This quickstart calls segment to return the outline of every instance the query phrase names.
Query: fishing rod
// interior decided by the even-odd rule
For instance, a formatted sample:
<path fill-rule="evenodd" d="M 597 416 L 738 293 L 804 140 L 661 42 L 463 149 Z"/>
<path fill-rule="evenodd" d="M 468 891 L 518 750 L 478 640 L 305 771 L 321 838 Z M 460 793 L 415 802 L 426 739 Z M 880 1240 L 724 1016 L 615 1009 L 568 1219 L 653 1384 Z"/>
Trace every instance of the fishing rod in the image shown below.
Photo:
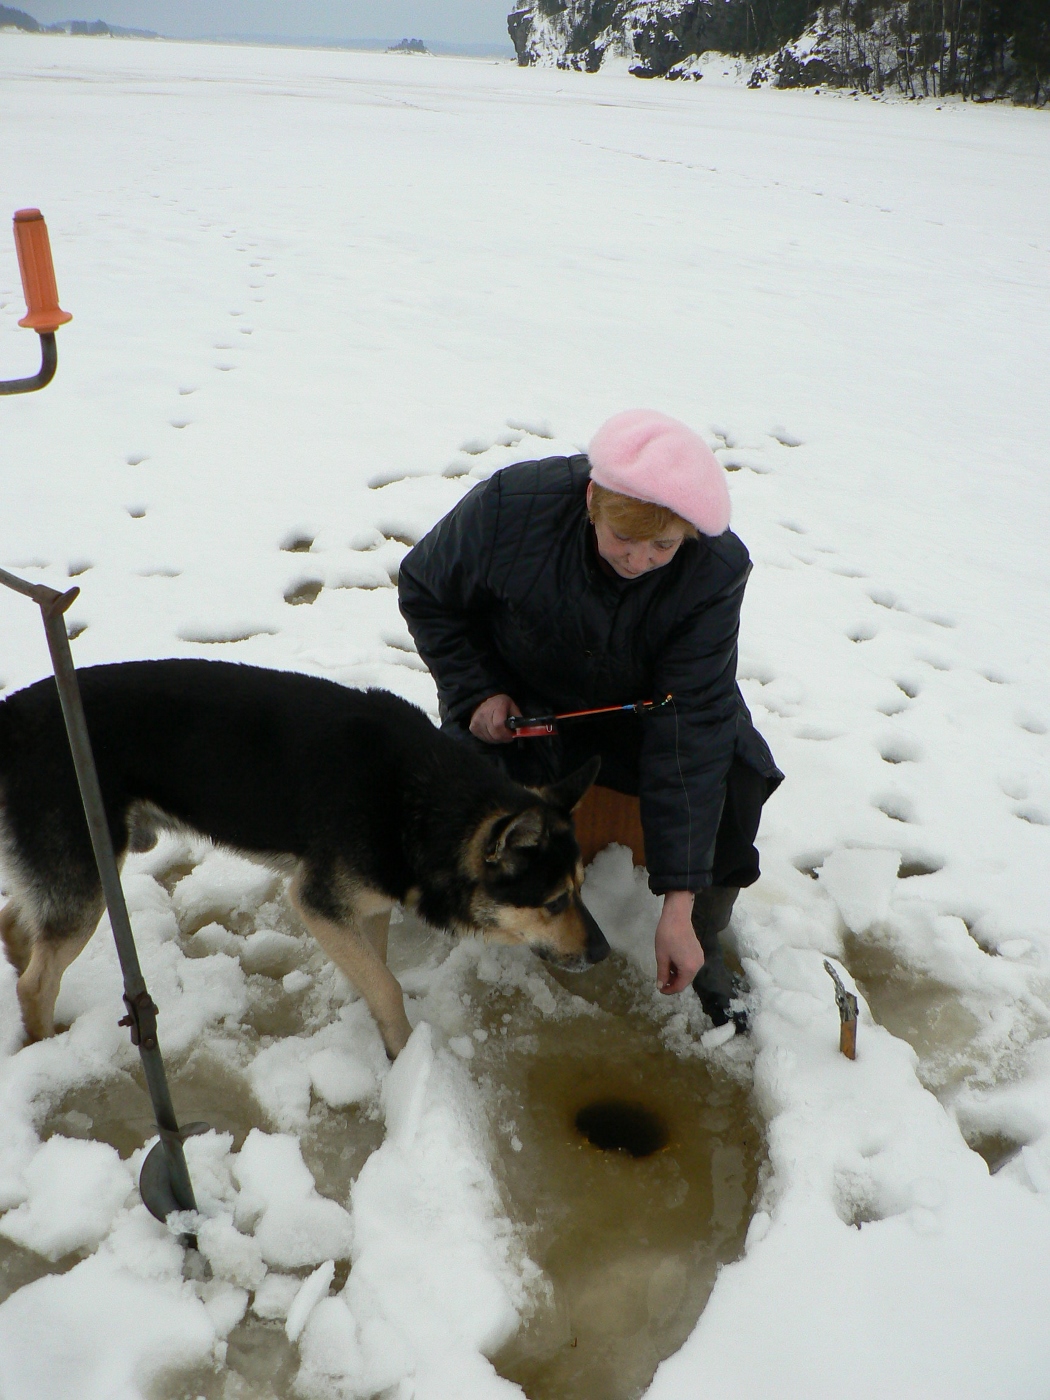
<path fill-rule="evenodd" d="M 582 719 L 604 714 L 628 712 L 644 715 L 664 708 L 674 698 L 669 692 L 661 701 L 643 701 L 537 716 L 509 716 L 504 722 L 517 738 L 549 737 L 556 734 L 559 722 Z"/>

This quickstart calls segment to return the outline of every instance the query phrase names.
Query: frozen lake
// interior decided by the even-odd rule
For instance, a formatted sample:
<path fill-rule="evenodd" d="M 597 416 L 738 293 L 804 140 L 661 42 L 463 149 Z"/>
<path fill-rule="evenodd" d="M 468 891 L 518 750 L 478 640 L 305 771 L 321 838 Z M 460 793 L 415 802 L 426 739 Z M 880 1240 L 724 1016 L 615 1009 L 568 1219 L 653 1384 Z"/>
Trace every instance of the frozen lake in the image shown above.
<path fill-rule="evenodd" d="M 1043 1300 L 1050 1280 L 1050 475 L 1050 128 L 1046 111 L 746 90 L 715 72 L 691 85 L 521 69 L 488 61 L 35 36 L 0 33 L 0 221 L 24 205 L 47 214 L 64 308 L 54 385 L 0 405 L 0 566 L 82 594 L 70 615 L 77 664 L 176 654 L 238 659 L 391 688 L 434 711 L 434 690 L 395 607 L 399 558 L 477 480 L 511 461 L 579 449 L 610 413 L 644 404 L 679 416 L 703 432 L 730 473 L 735 528 L 755 559 L 741 634 L 741 686 L 788 779 L 766 810 L 762 881 L 741 898 L 732 941 L 753 987 L 752 1038 L 714 1045 L 694 998 L 669 1003 L 649 989 L 656 904 L 620 852 L 600 858 L 587 894 L 621 956 L 617 978 L 596 996 L 511 955 L 395 929 L 395 953 L 419 1034 L 391 1073 L 364 1009 L 285 916 L 276 887 L 250 866 L 172 842 L 127 863 L 128 897 L 167 1057 L 194 1110 L 224 1130 L 190 1143 L 214 1281 L 184 1283 L 179 1252 L 133 1191 L 145 1122 L 118 1013 L 119 979 L 106 927 L 66 976 L 57 1011 L 69 1034 L 23 1050 L 11 968 L 0 966 L 0 1343 L 2 1400 L 302 1396 L 510 1397 L 524 1378 L 559 1347 L 574 1293 L 641 1338 L 614 1368 L 634 1394 L 664 1355 L 648 1396 L 1036 1397 L 1045 1395 L 1050 1353 Z M 709 1116 L 693 1153 L 698 1219 L 718 1246 L 688 1263 L 628 1236 L 606 1292 L 559 1256 L 534 1176 L 554 1046 L 602 1044 L 620 1016 L 615 1056 L 668 1056 L 668 1077 Z M 0 595 L 0 695 L 48 671 L 35 608 Z M 0 235 L 0 375 L 35 370 L 12 243 Z M 842 1060 L 827 955 L 862 995 L 858 1061 Z M 300 1284 L 332 1260 L 299 1300 L 320 1299 L 292 1340 L 283 1323 Z"/>

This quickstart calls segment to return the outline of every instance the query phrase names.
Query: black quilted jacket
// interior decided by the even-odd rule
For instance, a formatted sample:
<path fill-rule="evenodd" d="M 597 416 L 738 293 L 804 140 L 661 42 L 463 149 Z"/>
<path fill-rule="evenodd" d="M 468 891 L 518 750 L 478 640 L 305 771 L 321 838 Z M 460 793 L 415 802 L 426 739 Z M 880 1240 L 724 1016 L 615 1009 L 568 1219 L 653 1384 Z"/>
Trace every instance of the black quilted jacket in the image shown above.
<path fill-rule="evenodd" d="M 735 753 L 775 785 L 781 778 L 736 686 L 737 637 L 742 596 L 751 565 L 745 546 L 733 533 L 685 541 L 670 563 L 633 581 L 610 576 L 600 567 L 584 500 L 590 464 L 583 455 L 517 464 L 477 486 L 409 552 L 400 566 L 400 610 L 438 686 L 442 717 L 465 725 L 476 706 L 493 693 L 508 693 L 527 714 L 674 696 L 674 703 L 644 720 L 639 797 L 652 890 L 700 889 L 710 883 L 713 848 L 725 794 L 725 777 Z"/>

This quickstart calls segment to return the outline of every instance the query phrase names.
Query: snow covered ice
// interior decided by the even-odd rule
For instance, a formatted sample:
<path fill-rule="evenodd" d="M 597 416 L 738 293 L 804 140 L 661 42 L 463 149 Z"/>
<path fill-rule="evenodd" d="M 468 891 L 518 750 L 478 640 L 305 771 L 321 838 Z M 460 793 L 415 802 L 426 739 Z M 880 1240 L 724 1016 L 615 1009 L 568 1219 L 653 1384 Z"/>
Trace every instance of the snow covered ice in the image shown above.
<path fill-rule="evenodd" d="M 741 685 L 788 779 L 765 811 L 762 882 L 742 896 L 732 936 L 752 987 L 752 1040 L 711 1043 L 695 999 L 667 1002 L 646 990 L 656 905 L 617 851 L 596 861 L 586 894 L 619 953 L 637 1041 L 751 1091 L 767 1155 L 739 1259 L 720 1268 L 698 1324 L 655 1373 L 648 1396 L 1044 1397 L 1050 1384 L 1050 914 L 1050 594 L 1047 590 L 1050 158 L 1046 112 L 746 90 L 715 73 L 688 88 L 461 60 L 1 34 L 0 183 L 6 210 L 38 205 L 48 216 L 63 307 L 56 382 L 0 406 L 0 566 L 81 594 L 70 615 L 77 664 L 174 655 L 225 657 L 389 687 L 434 711 L 435 693 L 398 614 L 394 581 L 403 552 L 477 480 L 510 461 L 578 448 L 613 411 L 650 404 L 696 425 L 729 470 L 736 528 L 755 558 L 741 634 Z M 65 977 L 57 1013 L 68 1033 L 22 1050 L 12 969 L 0 966 L 0 1397 L 6 1400 L 156 1396 L 508 1396 L 521 1393 L 488 1359 L 508 1355 L 520 1320 L 553 1316 L 549 1282 L 532 1259 L 534 1202 L 514 1198 L 503 1166 L 520 1135 L 493 1082 L 501 1020 L 485 1021 L 486 997 L 499 995 L 522 1055 L 566 1022 L 613 1016 L 579 983 L 559 983 L 536 962 L 394 927 L 393 956 L 417 1031 L 392 1070 L 365 1010 L 286 914 L 278 881 L 227 856 L 169 838 L 125 867 L 128 900 L 180 1112 L 222 1127 L 188 1143 L 211 1281 L 185 1281 L 178 1243 L 140 1206 L 135 1185 L 150 1122 L 120 1014 L 119 972 L 106 924 Z M 49 670 L 37 610 L 6 591 L 0 598 L 0 683 L 8 693 Z M 0 374 L 33 372 L 12 245 L 0 238 Z M 827 955 L 861 999 L 857 1062 L 842 1059 Z M 250 1339 L 280 1344 L 251 1370 Z"/>

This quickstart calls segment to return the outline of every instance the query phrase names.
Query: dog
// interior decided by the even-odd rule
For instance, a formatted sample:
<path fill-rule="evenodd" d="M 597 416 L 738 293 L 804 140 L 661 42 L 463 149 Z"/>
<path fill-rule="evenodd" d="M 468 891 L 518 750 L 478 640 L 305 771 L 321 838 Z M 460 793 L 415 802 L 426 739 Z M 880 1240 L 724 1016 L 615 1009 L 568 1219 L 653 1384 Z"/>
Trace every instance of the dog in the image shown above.
<path fill-rule="evenodd" d="M 412 906 L 428 924 L 526 946 L 560 968 L 579 972 L 607 956 L 610 947 L 579 896 L 583 872 L 571 814 L 597 775 L 598 759 L 554 785 L 535 790 L 518 786 L 466 745 L 436 729 L 423 711 L 389 692 L 354 690 L 328 680 L 234 663 L 198 660 L 132 661 L 83 669 L 78 677 L 107 817 L 118 861 L 131 849 L 148 849 L 158 828 L 192 832 L 291 874 L 290 899 L 303 924 L 365 999 L 393 1060 L 411 1035 L 401 987 L 386 965 L 387 930 L 393 905 Z M 17 989 L 26 1035 L 31 1042 L 54 1034 L 54 1009 L 63 972 L 83 949 L 102 916 L 104 903 L 54 680 L 48 678 L 0 701 L 0 863 L 11 900 L 0 911 L 0 934 L 18 975 Z"/>

